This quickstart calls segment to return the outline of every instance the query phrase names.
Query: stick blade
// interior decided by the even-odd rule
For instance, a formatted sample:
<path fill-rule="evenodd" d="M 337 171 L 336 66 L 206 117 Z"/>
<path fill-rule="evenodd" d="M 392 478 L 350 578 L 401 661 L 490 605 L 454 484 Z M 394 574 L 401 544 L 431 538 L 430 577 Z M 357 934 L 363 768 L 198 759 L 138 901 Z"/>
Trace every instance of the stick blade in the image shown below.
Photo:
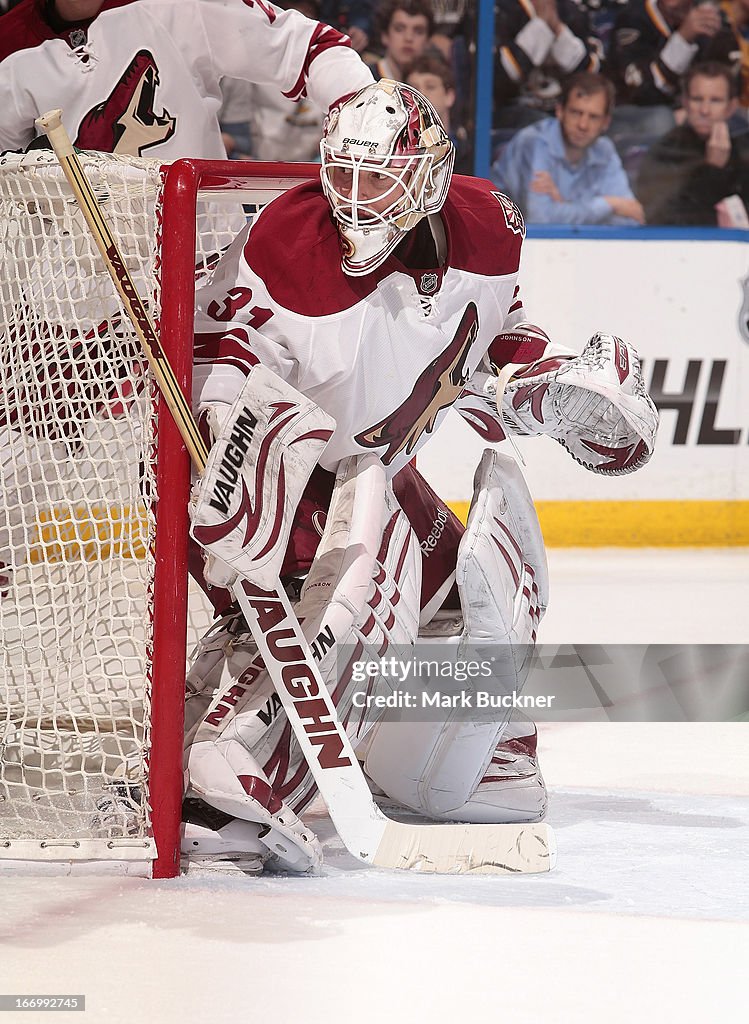
<path fill-rule="evenodd" d="M 556 842 L 553 830 L 545 823 L 484 825 L 456 824 L 412 825 L 389 820 L 371 863 L 380 867 L 426 873 L 449 874 L 508 874 L 549 872 L 556 864 Z"/>

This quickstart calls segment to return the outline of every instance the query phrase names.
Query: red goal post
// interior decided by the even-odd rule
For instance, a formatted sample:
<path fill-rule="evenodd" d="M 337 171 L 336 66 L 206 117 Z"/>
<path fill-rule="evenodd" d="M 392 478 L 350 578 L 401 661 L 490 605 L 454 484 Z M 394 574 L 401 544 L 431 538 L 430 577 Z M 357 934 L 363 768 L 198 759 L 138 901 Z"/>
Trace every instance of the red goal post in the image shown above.
<path fill-rule="evenodd" d="M 0 612 L 0 697 L 6 710 L 0 737 L 0 873 L 110 871 L 168 877 L 178 873 L 182 784 L 182 724 L 188 614 L 192 641 L 210 622 L 204 602 L 194 593 L 188 604 L 186 507 L 191 469 L 184 445 L 144 366 L 118 298 L 79 216 L 61 169 L 49 153 L 0 156 L 0 370 L 0 467 L 4 506 L 0 515 Z M 90 153 L 82 159 L 134 279 L 152 309 L 165 351 L 186 394 L 191 384 L 196 261 L 205 269 L 250 215 L 285 189 L 319 175 L 318 165 L 182 160 L 172 165 Z"/>

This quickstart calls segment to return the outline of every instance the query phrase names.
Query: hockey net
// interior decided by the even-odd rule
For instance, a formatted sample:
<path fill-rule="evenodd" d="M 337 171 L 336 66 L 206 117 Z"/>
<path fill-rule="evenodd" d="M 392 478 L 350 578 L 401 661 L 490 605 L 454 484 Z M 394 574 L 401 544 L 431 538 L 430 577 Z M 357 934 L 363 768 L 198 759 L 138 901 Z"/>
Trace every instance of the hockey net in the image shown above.
<path fill-rule="evenodd" d="M 177 872 L 181 757 L 181 708 L 187 652 L 210 623 L 209 606 L 196 587 L 187 585 L 185 504 L 190 477 L 184 450 L 159 398 L 137 341 L 62 172 L 51 153 L 0 156 L 0 511 L 0 870 L 94 870 L 167 875 Z M 166 168 L 157 161 L 90 155 L 81 158 L 139 291 L 149 305 L 170 357 L 180 365 L 183 386 L 189 386 L 194 278 L 205 275 L 236 232 L 267 201 L 315 171 L 309 167 L 194 161 Z M 189 602 L 187 643 L 182 611 Z"/>

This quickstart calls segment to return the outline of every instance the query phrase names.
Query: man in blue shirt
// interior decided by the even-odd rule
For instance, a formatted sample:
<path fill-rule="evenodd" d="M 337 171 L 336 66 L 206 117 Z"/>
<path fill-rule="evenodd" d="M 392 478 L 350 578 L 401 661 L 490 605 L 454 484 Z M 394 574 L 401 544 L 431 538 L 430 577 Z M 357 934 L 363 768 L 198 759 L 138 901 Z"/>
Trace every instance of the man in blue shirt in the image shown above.
<path fill-rule="evenodd" d="M 563 87 L 555 118 L 544 119 L 516 133 L 492 168 L 492 179 L 517 203 L 529 223 L 636 225 L 645 223 L 643 208 L 634 197 L 620 159 L 612 142 L 603 136 L 609 125 L 614 99 L 614 89 L 611 82 L 600 74 L 584 72 L 569 78 Z"/>

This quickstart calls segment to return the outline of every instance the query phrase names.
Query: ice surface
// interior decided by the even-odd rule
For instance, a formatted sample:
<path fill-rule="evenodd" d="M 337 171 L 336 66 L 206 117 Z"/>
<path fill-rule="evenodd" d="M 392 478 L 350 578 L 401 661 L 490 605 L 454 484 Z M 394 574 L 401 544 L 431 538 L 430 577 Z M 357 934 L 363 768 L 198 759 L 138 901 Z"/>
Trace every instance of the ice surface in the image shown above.
<path fill-rule="evenodd" d="M 0 879 L 0 992 L 87 994 L 86 1023 L 290 1024 L 480 1022 L 636 1024 L 732 1022 L 748 1018 L 746 967 L 749 957 L 749 727 L 742 723 L 596 723 L 548 724 L 541 733 L 542 762 L 551 793 L 550 820 L 557 829 L 559 865 L 551 875 L 466 878 L 414 877 L 364 868 L 343 850 L 319 804 L 308 819 L 326 846 L 325 874 L 319 878 L 198 876 L 159 882 L 130 879 Z M 551 552 L 552 603 L 542 639 L 548 642 L 745 642 L 749 558 L 746 552 L 626 552 Z M 25 1023 L 49 1017 L 24 1012 Z"/>

